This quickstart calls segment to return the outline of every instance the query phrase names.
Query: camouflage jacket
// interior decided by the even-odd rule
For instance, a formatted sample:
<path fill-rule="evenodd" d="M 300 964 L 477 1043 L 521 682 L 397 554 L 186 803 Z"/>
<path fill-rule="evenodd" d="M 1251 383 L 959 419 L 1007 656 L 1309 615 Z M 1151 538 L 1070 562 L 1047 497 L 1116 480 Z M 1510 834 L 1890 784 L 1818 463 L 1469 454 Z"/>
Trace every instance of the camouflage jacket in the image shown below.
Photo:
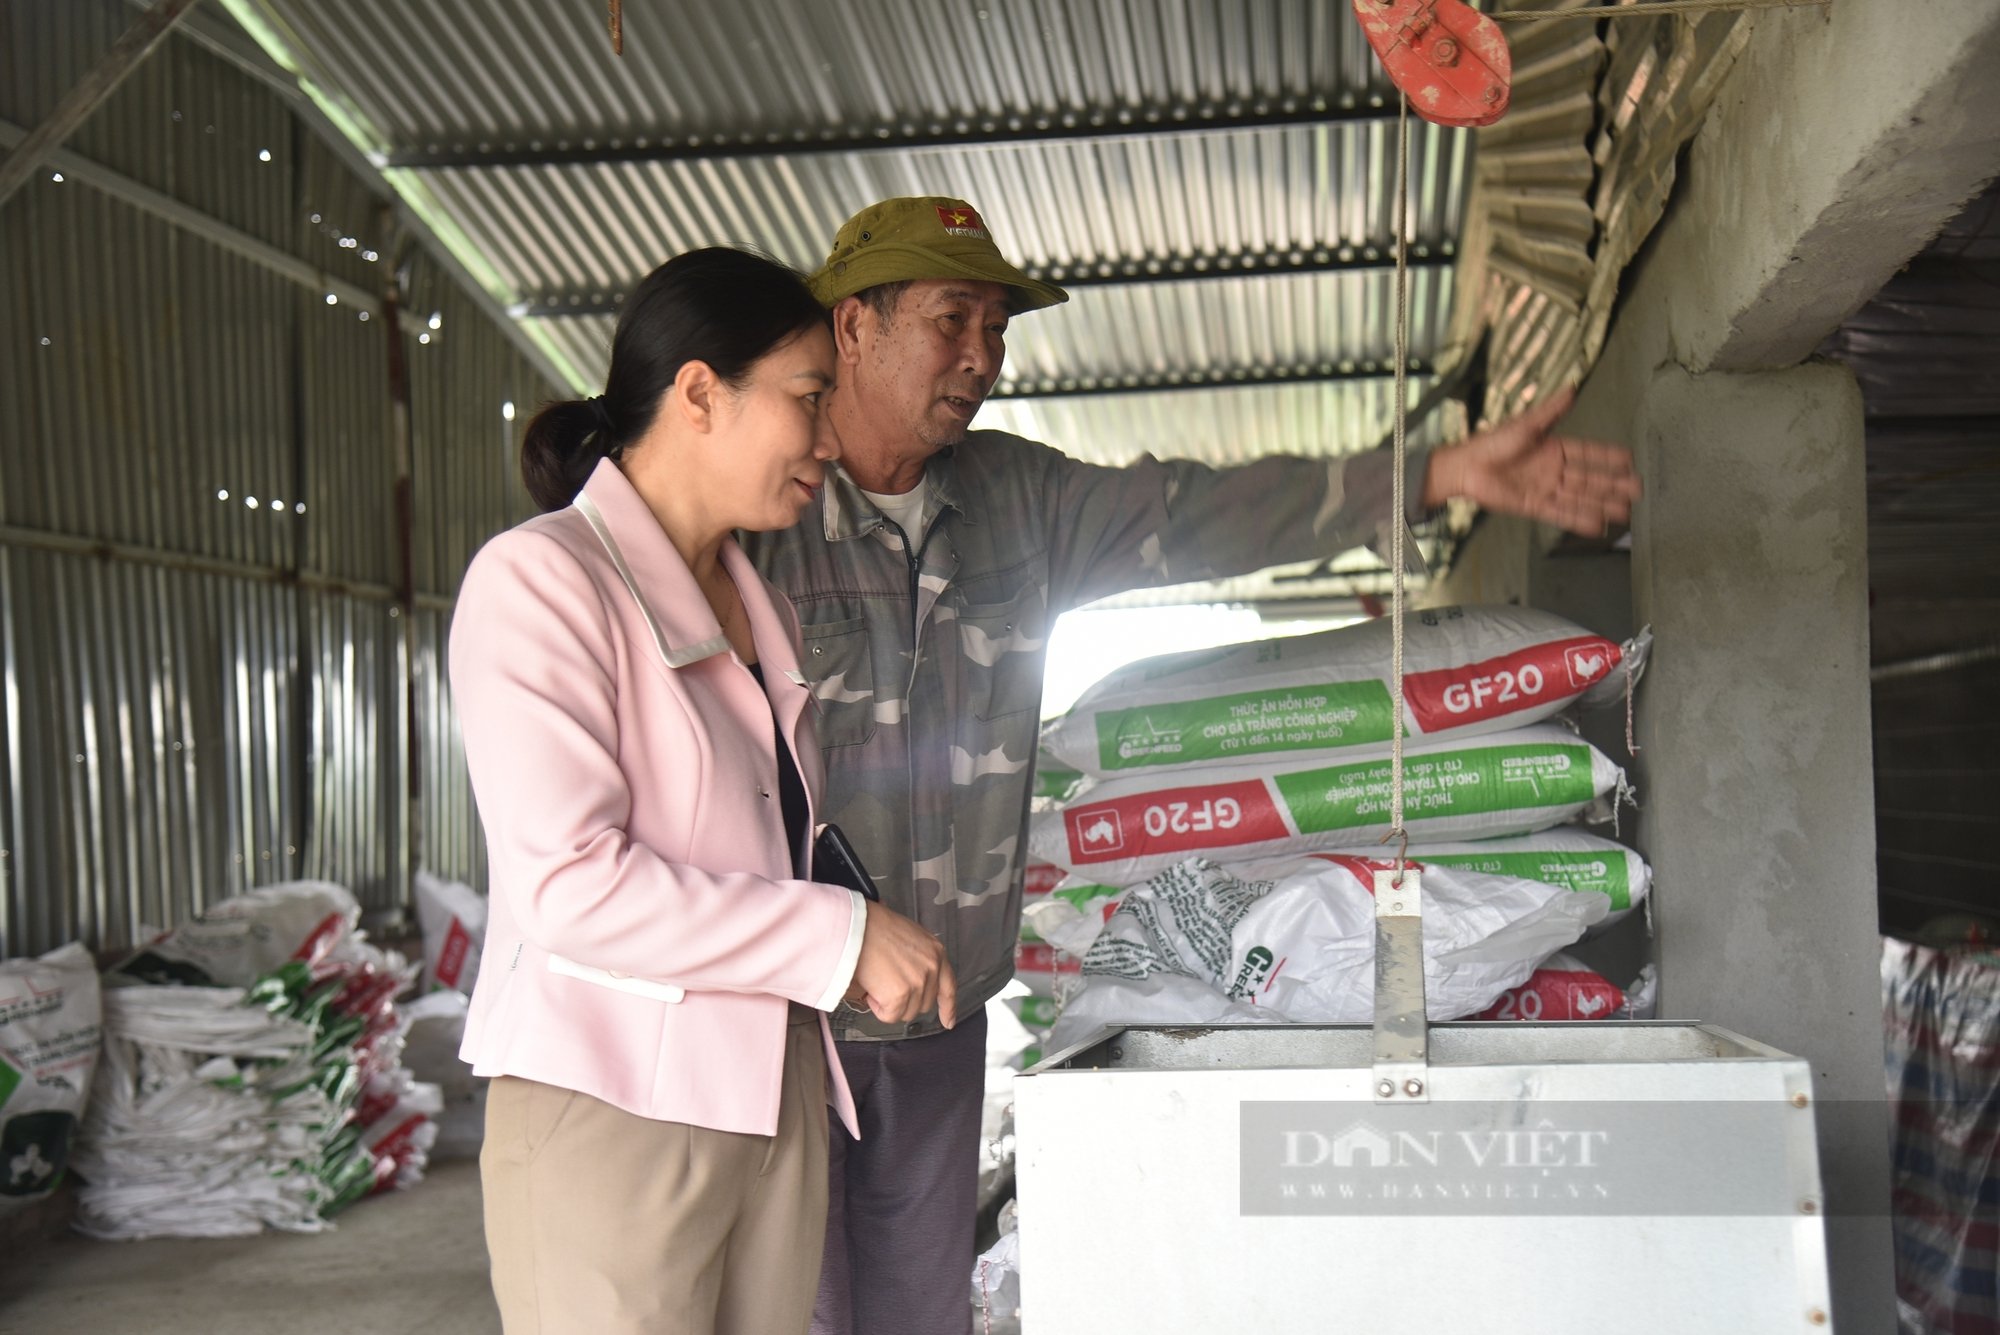
<path fill-rule="evenodd" d="M 1125 590 L 1229 576 L 1370 544 L 1386 549 L 1393 477 L 1386 451 L 1330 461 L 1273 456 L 1228 469 L 1146 457 L 1122 469 L 1083 464 L 1045 446 L 997 431 L 976 431 L 926 465 L 928 532 L 910 536 L 909 555 L 875 534 L 889 522 L 838 467 L 796 528 L 741 536 L 755 563 L 794 602 L 803 626 L 803 664 L 820 705 L 818 735 L 826 766 L 824 817 L 840 825 L 879 883 L 885 903 L 939 935 L 955 970 L 961 1015 L 1000 991 L 1012 975 L 1046 646 L 1052 622 L 1061 611 Z M 843 1039 L 901 1038 L 936 1031 L 935 1015 L 894 1027 L 844 1007 L 834 1024 Z M 1427 456 L 1413 450 L 1408 473 L 1413 510 Z"/>

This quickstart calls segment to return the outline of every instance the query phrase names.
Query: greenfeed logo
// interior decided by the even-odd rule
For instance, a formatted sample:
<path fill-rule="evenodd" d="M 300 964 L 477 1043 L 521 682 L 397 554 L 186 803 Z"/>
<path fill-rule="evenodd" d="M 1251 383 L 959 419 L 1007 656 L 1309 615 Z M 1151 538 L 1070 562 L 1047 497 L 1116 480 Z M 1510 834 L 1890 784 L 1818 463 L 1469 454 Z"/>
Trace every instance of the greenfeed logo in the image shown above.
<path fill-rule="evenodd" d="M 1568 777 L 1572 766 L 1572 759 L 1568 754 L 1556 752 L 1536 755 L 1503 757 L 1501 764 L 1503 782 L 1510 784 L 1526 784 L 1540 801 L 1545 797 L 1541 785 L 1546 782 L 1553 785 Z"/>
<path fill-rule="evenodd" d="M 1118 744 L 1118 755 L 1124 759 L 1177 754 L 1182 751 L 1182 731 L 1177 728 L 1161 728 L 1155 725 L 1150 716 L 1141 715 L 1136 724 L 1121 729 Z"/>
<path fill-rule="evenodd" d="M 1243 962 L 1226 994 L 1232 1000 L 1241 999 L 1255 990 L 1256 986 L 1270 976 L 1275 962 L 1275 955 L 1267 948 L 1260 945 L 1251 948 L 1246 954 Z"/>

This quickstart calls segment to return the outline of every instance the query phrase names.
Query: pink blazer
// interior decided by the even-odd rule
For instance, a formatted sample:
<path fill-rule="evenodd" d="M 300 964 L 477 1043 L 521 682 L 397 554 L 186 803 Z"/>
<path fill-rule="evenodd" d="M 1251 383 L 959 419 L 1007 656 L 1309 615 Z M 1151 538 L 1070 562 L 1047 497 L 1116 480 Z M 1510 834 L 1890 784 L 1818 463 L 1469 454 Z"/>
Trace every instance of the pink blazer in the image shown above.
<path fill-rule="evenodd" d="M 767 1136 L 777 1128 L 789 999 L 828 1012 L 848 987 L 860 949 L 866 902 L 846 889 L 795 879 L 778 797 L 774 710 L 815 807 L 822 777 L 791 606 L 728 540 L 721 554 L 747 610 L 769 697 L 732 651 L 689 569 L 621 471 L 604 461 L 571 508 L 535 518 L 487 543 L 467 569 L 451 627 L 450 676 L 469 770 L 489 849 L 490 921 L 461 1054 L 481 1076 L 514 1075 L 584 1092 L 641 1116 Z M 852 1100 L 822 1014 L 831 1103 L 857 1136 Z"/>

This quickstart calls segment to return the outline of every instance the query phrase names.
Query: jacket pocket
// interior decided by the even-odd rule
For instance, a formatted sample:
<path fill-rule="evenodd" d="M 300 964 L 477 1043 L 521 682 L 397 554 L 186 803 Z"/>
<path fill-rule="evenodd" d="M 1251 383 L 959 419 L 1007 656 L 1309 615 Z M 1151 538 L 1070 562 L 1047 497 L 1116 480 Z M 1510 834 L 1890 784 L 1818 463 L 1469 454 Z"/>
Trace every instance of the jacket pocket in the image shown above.
<path fill-rule="evenodd" d="M 980 721 L 993 721 L 1037 709 L 1041 701 L 1046 644 L 1046 614 L 1041 591 L 1030 584 L 1012 599 L 997 604 L 963 603 L 957 615 L 966 702 Z"/>
<path fill-rule="evenodd" d="M 552 953 L 548 957 L 548 967 L 551 972 L 613 990 L 666 1003 L 680 1003 L 684 998 L 686 990 L 667 983 L 633 976 L 582 964 Z"/>
<path fill-rule="evenodd" d="M 876 705 L 875 674 L 866 620 L 858 618 L 817 624 L 801 625 L 802 666 L 819 709 L 815 727 L 821 747 L 850 746 L 866 743 L 876 731 Z"/>

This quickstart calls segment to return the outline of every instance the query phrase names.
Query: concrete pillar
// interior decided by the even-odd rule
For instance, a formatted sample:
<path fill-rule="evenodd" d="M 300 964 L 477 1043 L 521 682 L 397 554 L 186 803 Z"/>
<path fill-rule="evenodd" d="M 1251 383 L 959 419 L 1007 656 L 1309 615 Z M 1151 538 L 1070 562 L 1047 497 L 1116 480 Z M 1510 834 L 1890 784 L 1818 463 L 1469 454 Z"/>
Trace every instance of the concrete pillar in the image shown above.
<path fill-rule="evenodd" d="M 1663 1015 L 1714 1021 L 1811 1060 L 1816 1074 L 1837 1329 L 1870 1335 L 1895 1329 L 1872 826 L 1862 406 L 1850 376 L 1834 367 L 1798 364 L 2000 168 L 2000 7 L 1991 0 L 1839 1 L 1827 9 L 1757 13 L 1754 34 L 1687 155 L 1671 208 L 1622 284 L 1617 318 L 1566 429 L 1635 445 L 1649 493 L 1635 521 L 1633 621 L 1653 623 L 1656 657 L 1640 690 L 1637 844 L 1653 863 Z M 1567 589 L 1546 535 L 1496 525 L 1482 532 L 1443 598 L 1504 597 L 1577 614 L 1591 591 Z"/>
<path fill-rule="evenodd" d="M 1816 1086 L 1837 1330 L 1878 1333 L 1895 1329 L 1874 860 L 1862 399 L 1850 373 L 1825 363 L 1772 372 L 1691 374 L 1672 363 L 1655 371 L 1637 401 L 1633 442 L 1649 490 L 1634 520 L 1634 616 L 1655 629 L 1656 653 L 1638 697 L 1638 844 L 1653 862 L 1662 1016 L 1715 1022 L 1811 1061 Z"/>

